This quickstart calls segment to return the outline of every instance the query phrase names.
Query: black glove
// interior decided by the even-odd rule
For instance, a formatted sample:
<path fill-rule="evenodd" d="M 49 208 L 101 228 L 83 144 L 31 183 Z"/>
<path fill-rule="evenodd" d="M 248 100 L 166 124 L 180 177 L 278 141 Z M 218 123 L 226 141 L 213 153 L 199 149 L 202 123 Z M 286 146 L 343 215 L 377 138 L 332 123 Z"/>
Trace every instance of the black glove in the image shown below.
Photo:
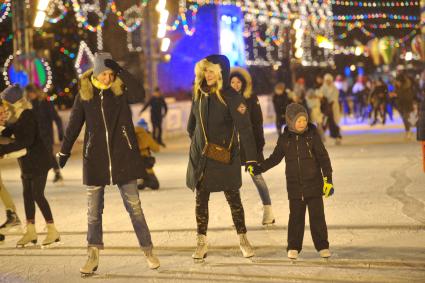
<path fill-rule="evenodd" d="M 104 61 L 104 65 L 109 68 L 117 75 L 122 71 L 122 69 L 121 67 L 118 63 L 111 59 L 105 59 Z"/>
<path fill-rule="evenodd" d="M 60 152 L 56 154 L 56 156 L 58 159 L 58 163 L 61 168 L 63 168 L 65 165 L 70 156 L 70 154 L 65 154 Z"/>
<path fill-rule="evenodd" d="M 251 162 L 247 162 L 245 165 L 245 172 L 248 172 L 251 176 L 255 176 L 260 174 L 262 173 L 262 169 L 255 160 Z"/>
<path fill-rule="evenodd" d="M 155 157 L 151 156 L 145 156 L 144 158 L 143 156 L 144 163 L 145 161 L 145 166 L 148 168 L 152 168 L 155 164 L 156 160 Z"/>

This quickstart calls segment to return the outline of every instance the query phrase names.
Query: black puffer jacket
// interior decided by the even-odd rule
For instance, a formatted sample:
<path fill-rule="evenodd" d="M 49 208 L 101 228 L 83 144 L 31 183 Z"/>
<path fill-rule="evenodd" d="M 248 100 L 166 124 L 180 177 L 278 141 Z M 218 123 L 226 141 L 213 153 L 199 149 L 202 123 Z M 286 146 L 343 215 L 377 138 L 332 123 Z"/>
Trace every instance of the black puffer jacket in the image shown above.
<path fill-rule="evenodd" d="M 23 149 L 27 149 L 27 154 L 22 157 L 18 158 L 22 176 L 27 177 L 34 177 L 47 173 L 51 167 L 51 160 L 47 150 L 40 136 L 36 118 L 32 110 L 27 109 L 23 111 L 15 123 L 7 127 L 3 132 L 8 136 L 14 135 L 13 142 L 6 145 L 0 145 L 0 156 L 9 153 Z"/>
<path fill-rule="evenodd" d="M 211 94 L 207 96 L 200 94 L 200 98 L 193 101 L 187 128 L 191 141 L 186 181 L 188 187 L 194 191 L 202 178 L 202 187 L 211 192 L 237 190 L 242 186 L 240 152 L 237 134 L 244 145 L 245 154 L 248 160 L 256 161 L 256 148 L 249 116 L 244 98 L 229 86 L 229 73 L 230 69 L 229 62 L 225 56 L 220 55 L 208 56 L 207 60 L 215 64 L 220 64 L 222 72 L 223 84 L 223 88 L 221 92 L 226 103 L 226 105 L 219 101 L 216 94 Z M 209 142 L 225 147 L 229 146 L 233 133 L 233 142 L 231 148 L 231 160 L 230 164 L 226 164 L 207 158 L 202 154 L 205 144 L 205 140 L 201 123 L 201 116 Z"/>
<path fill-rule="evenodd" d="M 285 127 L 284 134 L 280 135 L 273 153 L 260 165 L 264 172 L 280 163 L 285 156 L 286 170 L 287 190 L 289 199 L 298 199 L 312 197 L 318 197 L 322 196 L 323 184 L 323 176 L 332 176 L 332 168 L 328 153 L 321 140 L 316 128 L 313 124 L 308 124 L 308 129 L 302 134 L 296 134 L 290 131 L 288 127 Z"/>
<path fill-rule="evenodd" d="M 127 72 L 123 70 L 109 89 L 101 91 L 93 86 L 90 79 L 92 71 L 87 72 L 80 78 L 80 91 L 75 100 L 68 127 L 65 134 L 64 141 L 62 145 L 61 152 L 66 154 L 70 153 L 73 145 L 79 134 L 84 123 L 86 124 L 84 137 L 83 160 L 83 184 L 91 186 L 101 186 L 109 184 L 121 184 L 144 177 L 144 165 L 140 154 L 132 120 L 132 114 L 129 104 L 143 102 L 145 95 L 144 88 Z"/>
<path fill-rule="evenodd" d="M 57 112 L 52 104 L 44 99 L 40 100 L 36 99 L 31 102 L 35 116 L 36 115 L 38 122 L 41 137 L 45 143 L 45 144 L 49 146 L 53 145 L 54 141 L 53 126 L 54 121 L 56 125 L 58 130 L 59 140 L 62 141 L 63 139 L 63 128 L 62 121 Z"/>
<path fill-rule="evenodd" d="M 263 117 L 260 103 L 258 97 L 252 91 L 252 79 L 248 71 L 239 67 L 235 67 L 231 69 L 230 81 L 233 77 L 237 77 L 242 83 L 242 88 L 240 92 L 246 100 L 247 107 L 249 114 L 255 141 L 257 153 L 257 161 L 264 161 L 263 150 L 265 143 L 263 124 Z M 243 148 L 243 143 L 241 143 L 241 161 L 243 166 L 246 161 L 245 152 Z"/>

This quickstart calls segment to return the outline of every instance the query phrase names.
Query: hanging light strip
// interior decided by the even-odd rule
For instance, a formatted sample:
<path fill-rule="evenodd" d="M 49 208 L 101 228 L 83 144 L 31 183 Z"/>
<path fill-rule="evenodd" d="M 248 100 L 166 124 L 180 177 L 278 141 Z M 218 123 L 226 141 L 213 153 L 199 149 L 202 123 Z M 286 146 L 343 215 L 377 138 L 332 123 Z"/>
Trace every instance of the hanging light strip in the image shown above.
<path fill-rule="evenodd" d="M 11 9 L 11 0 L 4 0 L 0 7 L 0 23 L 8 17 L 10 13 Z"/>
<path fill-rule="evenodd" d="M 339 6 L 360 7 L 368 8 L 366 7 L 374 8 L 378 8 L 387 7 L 391 8 L 398 7 L 406 7 L 419 6 L 419 2 L 417 1 L 373 1 L 375 2 L 367 1 L 352 1 L 336 0 L 332 0 L 332 5 Z"/>
<path fill-rule="evenodd" d="M 370 13 L 368 14 L 346 15 L 335 15 L 331 18 L 336 21 L 345 21 L 360 20 L 381 19 L 399 20 L 408 21 L 419 21 L 419 17 L 410 15 L 393 14 L 381 13 Z"/>

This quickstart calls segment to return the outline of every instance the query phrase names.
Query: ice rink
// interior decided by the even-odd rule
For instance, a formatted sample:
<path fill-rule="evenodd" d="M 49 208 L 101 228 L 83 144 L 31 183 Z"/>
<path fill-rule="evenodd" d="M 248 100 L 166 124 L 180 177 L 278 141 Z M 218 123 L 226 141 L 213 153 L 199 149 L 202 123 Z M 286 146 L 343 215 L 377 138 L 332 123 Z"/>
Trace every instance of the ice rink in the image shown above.
<path fill-rule="evenodd" d="M 84 279 L 80 277 L 79 269 L 86 260 L 87 201 L 85 188 L 82 184 L 81 153 L 77 146 L 63 173 L 65 180 L 64 185 L 53 185 L 49 176 L 46 196 L 50 202 L 57 227 L 61 233 L 63 246 L 45 250 L 38 248 L 16 249 L 15 245 L 19 237 L 18 233 L 6 235 L 6 239 L 0 247 L 0 282 L 75 282 L 86 281 L 107 282 L 425 282 L 425 174 L 422 170 L 420 146 L 417 142 L 405 142 L 400 126 L 391 125 L 384 127 L 344 127 L 343 146 L 334 146 L 330 140 L 327 144 L 334 170 L 335 196 L 324 200 L 332 257 L 328 262 L 321 260 L 313 246 L 308 225 L 305 233 L 304 248 L 297 263 L 291 263 L 286 256 L 286 239 L 288 215 L 288 203 L 285 186 L 284 163 L 263 174 L 270 190 L 277 225 L 265 228 L 261 225 L 262 205 L 258 194 L 249 176 L 244 173 L 244 183 L 241 191 L 248 229 L 248 237 L 255 249 L 256 257 L 251 260 L 243 258 L 238 246 L 238 238 L 232 226 L 230 211 L 222 193 L 211 194 L 210 204 L 210 220 L 208 237 L 210 249 L 205 264 L 195 264 L 191 257 L 196 244 L 195 202 L 193 193 L 185 187 L 185 179 L 189 142 L 186 138 L 167 139 L 167 148 L 157 155 L 156 172 L 161 184 L 160 191 L 141 190 L 140 196 L 144 212 L 151 230 L 156 253 L 161 261 L 161 268 L 156 271 L 149 270 L 142 253 L 138 247 L 137 240 L 117 189 L 113 187 L 106 189 L 104 217 L 104 234 L 105 250 L 101 251 L 100 264 L 96 276 Z M 24 220 L 24 212 L 20 176 L 16 161 L 0 162 L 3 180 L 15 199 L 20 217 Z M 276 134 L 268 130 L 265 156 L 269 155 L 276 140 Z M 44 225 L 41 214 L 37 210 L 36 225 L 39 232 L 39 243 L 44 237 Z M 1 210 L 0 221 L 4 221 L 5 215 Z"/>

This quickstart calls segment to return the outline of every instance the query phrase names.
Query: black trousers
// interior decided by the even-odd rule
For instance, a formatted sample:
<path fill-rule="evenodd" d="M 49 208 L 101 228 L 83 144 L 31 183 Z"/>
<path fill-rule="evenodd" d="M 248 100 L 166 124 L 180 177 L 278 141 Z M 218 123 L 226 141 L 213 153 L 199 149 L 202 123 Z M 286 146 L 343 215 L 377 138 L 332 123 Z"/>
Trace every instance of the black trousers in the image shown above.
<path fill-rule="evenodd" d="M 207 235 L 209 216 L 208 201 L 209 203 L 210 192 L 206 190 L 201 188 L 196 190 L 196 208 L 197 234 Z M 241 202 L 240 194 L 239 190 L 232 190 L 230 191 L 225 191 L 224 193 L 227 201 L 230 207 L 232 218 L 238 234 L 245 234 L 247 231 L 245 223 L 244 211 L 243 206 Z"/>
<path fill-rule="evenodd" d="M 282 134 L 282 128 L 285 124 L 285 119 L 283 119 L 280 115 L 279 117 L 276 113 L 276 119 L 275 123 L 276 125 L 276 129 L 279 135 Z"/>
<path fill-rule="evenodd" d="M 53 218 L 49 204 L 44 194 L 47 177 L 47 173 L 41 175 L 32 177 L 22 176 L 24 202 L 26 218 L 28 222 L 34 223 L 35 219 L 35 204 L 36 202 L 46 222 L 50 223 L 53 222 Z"/>
<path fill-rule="evenodd" d="M 290 213 L 288 227 L 288 245 L 287 250 L 297 250 L 300 252 L 302 249 L 305 225 L 305 214 L 307 207 L 309 214 L 311 235 L 316 249 L 318 251 L 329 248 L 327 228 L 324 211 L 324 206 L 322 197 L 315 198 L 308 198 L 303 200 L 299 199 L 289 199 Z"/>
<path fill-rule="evenodd" d="M 162 119 L 160 120 L 152 120 L 153 134 L 153 138 L 159 143 L 163 143 L 162 138 Z"/>

